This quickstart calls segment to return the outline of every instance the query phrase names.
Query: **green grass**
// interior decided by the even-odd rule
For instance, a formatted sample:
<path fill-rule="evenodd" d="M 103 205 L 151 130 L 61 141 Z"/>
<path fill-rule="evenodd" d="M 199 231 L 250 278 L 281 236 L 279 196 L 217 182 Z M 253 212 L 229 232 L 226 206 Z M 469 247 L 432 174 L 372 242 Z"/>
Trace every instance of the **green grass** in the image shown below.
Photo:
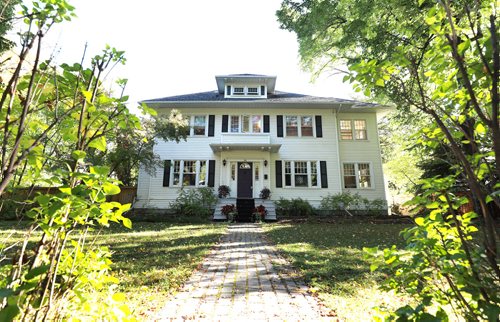
<path fill-rule="evenodd" d="M 153 314 L 164 306 L 168 296 L 173 293 L 185 282 L 225 231 L 226 224 L 200 223 L 191 224 L 185 223 L 134 223 L 132 230 L 117 226 L 102 230 L 97 238 L 97 243 L 108 246 L 112 252 L 113 272 L 120 280 L 119 291 L 125 293 L 127 299 L 127 303 L 139 320 L 151 318 Z M 8 242 L 14 242 L 21 239 L 26 225 L 17 226 L 17 222 L 0 222 L 0 240 L 9 235 Z M 94 236 L 98 234 L 97 230 L 89 236 L 89 240 Z"/>
<path fill-rule="evenodd" d="M 364 222 L 353 222 L 343 221 L 335 223 L 272 224 L 263 226 L 268 235 L 278 248 L 291 262 L 298 269 L 297 274 L 306 280 L 306 282 L 338 319 L 349 321 L 368 321 L 374 316 L 373 307 L 380 305 L 397 307 L 406 302 L 405 298 L 398 297 L 393 294 L 379 291 L 376 286 L 384 279 L 381 272 L 370 273 L 370 263 L 363 259 L 362 247 L 389 247 L 394 244 L 402 246 L 403 241 L 399 234 L 402 229 L 407 228 L 408 224 L 373 224 L 368 221 Z"/>

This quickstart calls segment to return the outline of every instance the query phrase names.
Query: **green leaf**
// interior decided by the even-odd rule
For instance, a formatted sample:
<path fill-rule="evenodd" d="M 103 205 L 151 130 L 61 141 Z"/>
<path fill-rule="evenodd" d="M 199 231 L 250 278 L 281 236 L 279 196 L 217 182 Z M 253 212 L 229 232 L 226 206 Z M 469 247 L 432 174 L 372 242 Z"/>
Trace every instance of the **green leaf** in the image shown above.
<path fill-rule="evenodd" d="M 385 87 L 385 83 L 383 79 L 377 79 L 375 84 L 377 85 L 375 86 Z"/>
<path fill-rule="evenodd" d="M 106 176 L 109 174 L 110 168 L 106 166 L 94 166 L 90 168 L 90 173 L 97 174 L 102 176 Z"/>
<path fill-rule="evenodd" d="M 370 266 L 370 271 L 373 272 L 378 269 L 379 266 L 376 264 L 372 263 Z"/>
<path fill-rule="evenodd" d="M 439 208 L 440 204 L 437 202 L 433 202 L 426 205 L 427 210 L 428 209 L 435 209 Z"/>
<path fill-rule="evenodd" d="M 86 152 L 80 150 L 76 150 L 72 152 L 72 158 L 77 161 L 83 160 L 86 156 Z"/>
<path fill-rule="evenodd" d="M 3 298 L 5 298 L 10 296 L 15 293 L 14 292 L 12 289 L 4 288 L 2 289 L 0 289 L 0 299 Z"/>
<path fill-rule="evenodd" d="M 425 221 L 423 217 L 419 217 L 415 219 L 415 223 L 420 226 L 423 226 L 424 225 L 424 221 Z"/>
<path fill-rule="evenodd" d="M 478 134 L 485 134 L 486 132 L 486 130 L 483 124 L 481 123 L 477 123 L 477 124 L 475 129 Z"/>
<path fill-rule="evenodd" d="M 119 193 L 121 191 L 119 187 L 110 183 L 106 182 L 103 186 L 104 193 L 107 195 L 115 195 Z"/>
<path fill-rule="evenodd" d="M 128 218 L 124 217 L 122 220 L 124 226 L 127 228 L 131 229 L 132 227 L 132 221 Z"/>
<path fill-rule="evenodd" d="M 140 109 L 141 109 L 143 114 L 148 114 L 152 116 L 156 116 L 157 114 L 156 110 L 153 109 L 149 107 L 145 104 L 143 104 L 145 103 L 141 104 Z"/>
<path fill-rule="evenodd" d="M 60 187 L 59 190 L 63 193 L 69 195 L 73 194 L 72 193 L 72 191 L 70 187 Z"/>
<path fill-rule="evenodd" d="M 106 138 L 103 136 L 101 136 L 93 140 L 89 143 L 89 147 L 92 147 L 99 150 L 103 152 L 105 152 L 107 147 L 106 146 Z"/>
<path fill-rule="evenodd" d="M 13 306 L 9 305 L 0 311 L 0 321 L 14 321 L 18 315 L 19 315 L 20 311 L 17 305 L 15 306 Z"/>
<path fill-rule="evenodd" d="M 29 280 L 35 278 L 35 277 L 45 273 L 46 272 L 47 272 L 50 266 L 51 265 L 42 265 L 32 269 L 25 275 L 25 279 Z"/>

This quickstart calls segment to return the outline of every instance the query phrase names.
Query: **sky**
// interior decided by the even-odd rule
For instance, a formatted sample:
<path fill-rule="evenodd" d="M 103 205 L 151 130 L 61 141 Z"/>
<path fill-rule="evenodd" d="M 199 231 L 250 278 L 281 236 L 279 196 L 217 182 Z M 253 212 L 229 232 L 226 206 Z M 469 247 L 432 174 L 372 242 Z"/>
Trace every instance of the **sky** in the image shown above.
<path fill-rule="evenodd" d="M 126 91 L 132 104 L 140 100 L 213 90 L 216 90 L 215 75 L 246 73 L 277 75 L 276 90 L 313 95 L 351 99 L 356 97 L 350 85 L 341 83 L 341 75 L 333 76 L 325 75 L 311 85 L 311 74 L 301 70 L 297 42 L 295 34 L 279 28 L 275 13 L 280 6 L 281 0 L 176 0 L 144 0 L 140 1 L 106 0 L 68 0 L 76 9 L 77 18 L 57 26 L 45 40 L 46 52 L 55 51 L 57 63 L 80 61 L 85 43 L 88 43 L 87 56 L 96 55 L 108 44 L 126 52 L 127 64 L 114 69 L 107 80 L 125 78 L 129 80 Z"/>

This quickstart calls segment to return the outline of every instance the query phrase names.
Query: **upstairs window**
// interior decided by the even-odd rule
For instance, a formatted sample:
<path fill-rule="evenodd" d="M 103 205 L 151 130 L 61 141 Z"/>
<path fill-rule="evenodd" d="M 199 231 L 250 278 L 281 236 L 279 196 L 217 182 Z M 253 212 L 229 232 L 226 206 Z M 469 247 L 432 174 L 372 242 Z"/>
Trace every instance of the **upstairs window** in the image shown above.
<path fill-rule="evenodd" d="M 267 97 L 267 87 L 264 85 L 226 85 L 225 97 L 243 97 L 247 96 L 256 97 L 260 97 L 264 98 Z"/>
<path fill-rule="evenodd" d="M 340 136 L 341 140 L 367 140 L 367 127 L 366 120 L 340 120 Z"/>
<path fill-rule="evenodd" d="M 191 117 L 191 122 L 192 126 L 191 135 L 198 136 L 205 136 L 206 134 L 206 130 L 207 126 L 206 121 L 207 123 L 207 116 L 205 115 L 196 115 Z"/>
<path fill-rule="evenodd" d="M 262 115 L 240 115 L 242 116 L 235 115 L 231 115 L 230 118 L 230 133 L 262 133 L 263 125 L 263 119 Z"/>
<path fill-rule="evenodd" d="M 286 124 L 286 136 L 291 136 L 289 137 L 295 136 L 310 137 L 314 136 L 313 123 L 313 116 L 286 116 L 285 120 Z"/>

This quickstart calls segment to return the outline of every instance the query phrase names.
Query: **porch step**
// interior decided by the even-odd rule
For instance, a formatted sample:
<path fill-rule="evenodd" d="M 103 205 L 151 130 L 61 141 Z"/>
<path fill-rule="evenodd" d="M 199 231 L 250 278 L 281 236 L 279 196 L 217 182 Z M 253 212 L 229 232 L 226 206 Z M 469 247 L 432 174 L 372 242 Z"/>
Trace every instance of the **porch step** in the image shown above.
<path fill-rule="evenodd" d="M 239 222 L 252 222 L 252 215 L 254 211 L 255 207 L 255 200 L 252 198 L 238 198 L 236 203 L 238 214 L 236 217 L 236 221 Z"/>
<path fill-rule="evenodd" d="M 272 200 L 266 199 L 254 198 L 254 207 L 262 205 L 266 208 L 267 212 L 265 219 L 265 221 L 277 221 L 275 206 L 274 202 Z M 225 221 L 227 220 L 226 216 L 221 213 L 221 208 L 226 205 L 230 204 L 234 204 L 236 206 L 237 202 L 237 198 L 219 198 L 218 202 L 215 207 L 213 218 L 214 221 Z"/>

